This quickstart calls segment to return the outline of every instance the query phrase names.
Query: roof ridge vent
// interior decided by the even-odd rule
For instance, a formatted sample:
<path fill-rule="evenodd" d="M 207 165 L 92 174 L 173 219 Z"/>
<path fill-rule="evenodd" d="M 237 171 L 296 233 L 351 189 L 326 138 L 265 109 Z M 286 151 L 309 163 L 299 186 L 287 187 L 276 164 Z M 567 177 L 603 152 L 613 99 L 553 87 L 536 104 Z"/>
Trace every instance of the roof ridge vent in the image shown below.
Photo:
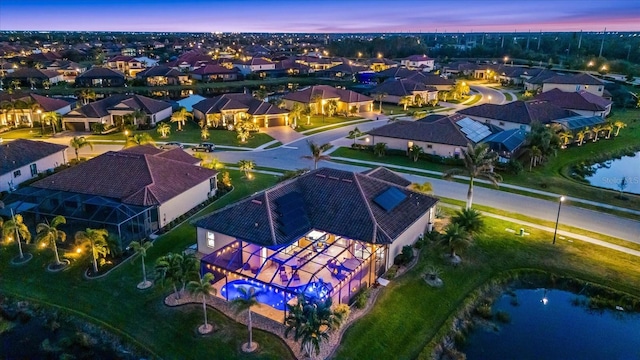
<path fill-rule="evenodd" d="M 329 179 L 336 180 L 341 180 L 337 177 L 333 176 L 328 176 Z"/>
<path fill-rule="evenodd" d="M 326 178 L 327 176 L 323 174 L 316 174 L 317 177 Z"/>
<path fill-rule="evenodd" d="M 350 179 L 341 179 L 341 181 L 349 183 L 350 183 L 354 182 Z"/>
<path fill-rule="evenodd" d="M 257 199 L 252 199 L 251 202 L 255 204 L 259 205 L 263 204 L 261 203 L 263 202 Z"/>

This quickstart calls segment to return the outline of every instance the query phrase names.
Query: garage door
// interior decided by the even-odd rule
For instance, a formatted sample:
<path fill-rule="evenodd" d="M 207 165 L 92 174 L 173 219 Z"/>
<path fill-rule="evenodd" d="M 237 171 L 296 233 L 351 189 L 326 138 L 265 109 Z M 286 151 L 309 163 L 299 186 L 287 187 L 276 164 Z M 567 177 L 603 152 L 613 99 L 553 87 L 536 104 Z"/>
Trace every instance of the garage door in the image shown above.
<path fill-rule="evenodd" d="M 82 122 L 66 122 L 65 124 L 66 130 L 82 132 L 86 131 L 85 126 L 86 125 Z"/>
<path fill-rule="evenodd" d="M 283 117 L 279 117 L 277 118 L 269 118 L 268 123 L 269 127 L 276 126 L 284 126 L 285 124 L 285 120 Z"/>

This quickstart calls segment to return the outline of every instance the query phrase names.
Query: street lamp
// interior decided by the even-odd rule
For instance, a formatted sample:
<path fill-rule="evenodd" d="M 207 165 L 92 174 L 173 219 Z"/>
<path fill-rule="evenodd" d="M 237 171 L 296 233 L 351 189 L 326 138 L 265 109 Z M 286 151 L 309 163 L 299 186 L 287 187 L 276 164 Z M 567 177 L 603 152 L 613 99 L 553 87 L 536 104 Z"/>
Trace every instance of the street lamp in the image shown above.
<path fill-rule="evenodd" d="M 492 97 L 491 95 L 488 95 L 488 99 L 489 103 L 491 103 Z"/>
<path fill-rule="evenodd" d="M 506 67 L 506 62 L 510 59 L 506 56 L 504 58 L 504 64 Z"/>
<path fill-rule="evenodd" d="M 558 203 L 559 203 L 556 222 L 554 233 L 553 240 L 553 242 L 551 243 L 555 244 L 556 240 L 558 225 L 561 208 L 561 206 L 566 197 L 562 196 L 561 196 Z"/>

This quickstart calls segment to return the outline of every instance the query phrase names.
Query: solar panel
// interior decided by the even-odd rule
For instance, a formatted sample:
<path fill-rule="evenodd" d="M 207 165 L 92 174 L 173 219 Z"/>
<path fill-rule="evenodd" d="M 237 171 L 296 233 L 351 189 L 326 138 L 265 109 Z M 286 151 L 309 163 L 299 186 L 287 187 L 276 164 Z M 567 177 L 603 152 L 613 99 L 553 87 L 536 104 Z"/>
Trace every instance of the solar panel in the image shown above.
<path fill-rule="evenodd" d="M 300 193 L 298 192 L 292 192 L 287 194 L 286 194 L 279 198 L 275 200 L 276 205 L 278 205 L 278 207 L 285 207 L 293 203 L 302 203 L 304 202 Z"/>
<path fill-rule="evenodd" d="M 383 209 L 388 212 L 392 211 L 395 208 L 407 197 L 405 193 L 394 187 L 390 187 L 372 200 Z"/>
<path fill-rule="evenodd" d="M 460 127 L 460 131 L 465 134 L 468 139 L 476 143 L 480 141 L 491 134 L 490 129 L 485 125 L 475 121 L 469 118 L 465 118 L 456 122 L 456 124 Z"/>

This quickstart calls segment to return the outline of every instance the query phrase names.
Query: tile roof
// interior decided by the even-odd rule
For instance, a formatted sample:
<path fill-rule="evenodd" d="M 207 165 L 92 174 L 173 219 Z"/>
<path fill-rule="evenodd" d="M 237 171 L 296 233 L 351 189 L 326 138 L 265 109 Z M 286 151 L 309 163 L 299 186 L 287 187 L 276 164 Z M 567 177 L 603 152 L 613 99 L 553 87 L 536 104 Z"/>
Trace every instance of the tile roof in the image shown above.
<path fill-rule="evenodd" d="M 544 81 L 550 78 L 552 78 L 558 75 L 556 72 L 544 69 L 545 70 L 540 71 L 538 74 L 527 80 L 524 82 L 531 84 L 536 84 L 541 85 L 545 82 Z"/>
<path fill-rule="evenodd" d="M 198 110 L 205 114 L 218 113 L 225 110 L 244 110 L 251 115 L 271 115 L 288 114 L 287 110 L 281 109 L 270 103 L 259 100 L 248 94 L 240 93 L 231 93 L 229 94 L 225 94 L 201 101 L 193 105 L 193 109 Z"/>
<path fill-rule="evenodd" d="M 384 93 L 388 95 L 397 96 L 403 96 L 412 95 L 416 92 L 422 92 L 427 91 L 432 92 L 436 92 L 438 91 L 435 87 L 426 85 L 420 82 L 408 79 L 388 79 L 388 80 L 379 85 L 370 92 L 373 94 L 380 94 Z"/>
<path fill-rule="evenodd" d="M 192 71 L 193 74 L 202 75 L 221 74 L 225 74 L 238 73 L 238 70 L 236 68 L 230 69 L 227 68 L 219 65 L 213 64 L 207 64 L 205 65 L 200 67 Z"/>
<path fill-rule="evenodd" d="M 546 124 L 554 120 L 571 117 L 577 114 L 569 110 L 563 109 L 551 102 L 538 100 L 530 100 L 528 101 L 516 101 L 502 105 L 492 104 L 485 104 L 474 106 L 457 111 L 457 113 L 467 115 L 502 121 L 531 125 L 534 121 L 542 124 Z"/>
<path fill-rule="evenodd" d="M 608 100 L 596 95 L 583 90 L 579 92 L 564 92 L 559 89 L 555 88 L 551 90 L 537 95 L 534 99 L 548 101 L 562 108 L 575 110 L 598 111 L 603 111 L 613 103 Z"/>
<path fill-rule="evenodd" d="M 90 103 L 74 110 L 67 114 L 66 117 L 75 117 L 98 118 L 108 116 L 110 110 L 121 104 L 125 106 L 125 109 L 135 110 L 140 109 L 147 114 L 153 114 L 172 106 L 169 103 L 135 94 L 131 95 L 121 94 L 115 94 L 104 99 Z M 123 109 L 122 107 L 118 107 L 118 109 Z"/>
<path fill-rule="evenodd" d="M 558 75 L 554 77 L 549 78 L 543 81 L 543 83 L 558 84 L 565 84 L 588 85 L 604 85 L 604 82 L 600 80 L 589 74 L 583 73 L 571 75 Z"/>
<path fill-rule="evenodd" d="M 361 173 L 374 178 L 392 183 L 402 187 L 406 187 L 410 185 L 411 181 L 407 180 L 402 176 L 384 167 L 378 167 L 373 169 L 367 170 Z"/>
<path fill-rule="evenodd" d="M 233 64 L 244 65 L 251 65 L 249 66 L 256 65 L 268 65 L 273 64 L 275 63 L 270 60 L 262 57 L 258 57 L 256 58 L 252 58 L 248 60 L 244 61 L 233 61 Z"/>
<path fill-rule="evenodd" d="M 404 60 L 415 61 L 422 61 L 435 60 L 431 58 L 430 58 L 426 55 L 422 54 L 424 55 L 413 55 L 409 56 Z"/>
<path fill-rule="evenodd" d="M 310 230 L 315 229 L 350 238 L 377 244 L 391 243 L 416 221 L 428 212 L 430 208 L 436 204 L 437 199 L 364 174 L 326 168 L 322 168 L 282 183 L 199 219 L 195 222 L 196 226 L 218 232 L 264 246 L 279 246 L 293 242 Z M 310 222 L 293 233 L 283 234 L 278 204 L 278 200 L 295 193 L 301 200 L 299 213 L 304 213 Z M 407 197 L 396 207 L 387 212 L 372 200 L 390 188 L 396 188 Z"/>
<path fill-rule="evenodd" d="M 126 153 L 148 155 L 152 155 L 189 164 L 196 165 L 200 163 L 201 159 L 195 157 L 190 155 L 186 152 L 180 148 L 175 148 L 167 150 L 159 149 L 152 145 L 142 145 L 120 150 L 120 153 Z"/>
<path fill-rule="evenodd" d="M 138 78 L 144 78 L 148 77 L 161 76 L 170 77 L 187 76 L 176 69 L 171 68 L 167 66 L 159 65 L 160 66 L 155 66 L 148 68 L 145 70 L 137 73 L 136 76 Z"/>
<path fill-rule="evenodd" d="M 438 85 L 451 86 L 455 85 L 455 80 L 451 79 L 447 79 L 437 75 L 427 74 L 423 72 L 418 72 L 405 78 L 407 79 L 422 83 L 426 85 L 434 86 Z"/>
<path fill-rule="evenodd" d="M 339 89 L 326 85 L 316 85 L 294 92 L 286 94 L 282 98 L 286 100 L 290 100 L 305 103 L 311 103 L 316 96 L 319 96 L 323 99 L 335 99 L 348 103 L 374 101 L 369 97 L 350 90 Z"/>
<path fill-rule="evenodd" d="M 115 152 L 111 151 L 31 184 L 35 187 L 108 197 L 116 199 L 126 204 L 145 206 L 160 205 L 201 183 L 215 176 L 217 171 L 160 156 L 164 153 L 150 154 L 144 149 Z"/>
<path fill-rule="evenodd" d="M 331 67 L 325 70 L 325 71 L 334 73 L 343 72 L 341 73 L 355 74 L 361 72 L 370 70 L 369 69 L 369 68 L 365 66 L 361 66 L 356 64 L 349 64 L 347 61 L 346 63 L 342 63 Z"/>
<path fill-rule="evenodd" d="M 47 97 L 33 93 L 25 93 L 19 92 L 10 94 L 2 92 L 4 93 L 0 93 L 0 101 L 7 101 L 12 102 L 18 100 L 26 101 L 27 102 L 32 101 L 38 104 L 39 106 L 44 112 L 55 111 L 59 110 L 69 105 L 69 102 L 61 99 Z"/>
<path fill-rule="evenodd" d="M 455 122 L 465 118 L 465 116 L 456 114 L 429 122 L 415 121 L 397 121 L 369 131 L 368 134 L 372 136 L 378 136 L 402 139 L 465 147 L 470 142 Z"/>
<path fill-rule="evenodd" d="M 0 175 L 8 173 L 23 166 L 33 163 L 38 160 L 48 156 L 65 150 L 68 146 L 64 145 L 60 145 L 42 141 L 35 141 L 23 139 L 17 139 L 9 142 L 0 143 Z"/>
<path fill-rule="evenodd" d="M 106 68 L 100 67 L 92 67 L 92 68 L 81 74 L 76 77 L 79 78 L 108 78 L 115 77 L 124 79 L 125 75 L 121 72 Z"/>
<path fill-rule="evenodd" d="M 128 62 L 131 60 L 135 59 L 134 58 L 133 56 L 117 55 L 107 60 L 107 62 L 118 62 L 116 61 Z"/>
<path fill-rule="evenodd" d="M 8 79 L 17 78 L 26 78 L 43 79 L 41 80 L 54 78 L 60 75 L 56 71 L 50 70 L 44 70 L 33 68 L 29 68 L 23 67 L 7 74 L 4 76 Z"/>

